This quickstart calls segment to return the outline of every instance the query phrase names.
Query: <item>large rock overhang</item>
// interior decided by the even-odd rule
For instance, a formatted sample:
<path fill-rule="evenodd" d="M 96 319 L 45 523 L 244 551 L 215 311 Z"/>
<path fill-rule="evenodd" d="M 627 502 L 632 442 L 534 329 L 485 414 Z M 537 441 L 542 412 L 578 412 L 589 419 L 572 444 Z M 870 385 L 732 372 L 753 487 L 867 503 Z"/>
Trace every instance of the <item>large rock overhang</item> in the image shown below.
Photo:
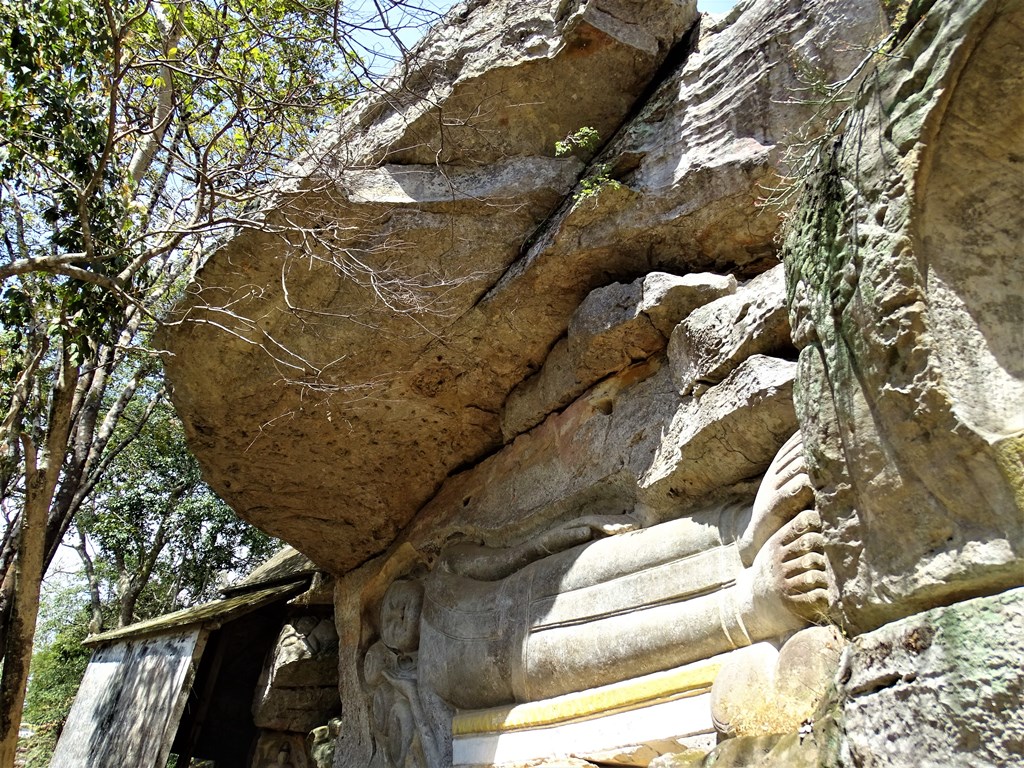
<path fill-rule="evenodd" d="M 398 96 L 369 96 L 324 139 L 322 153 L 296 163 L 296 176 L 269 194 L 262 227 L 244 230 L 211 256 L 164 336 L 175 403 L 209 483 L 246 519 L 289 542 L 324 568 L 343 573 L 385 549 L 448 477 L 517 437 L 502 433 L 502 410 L 510 390 L 538 370 L 584 297 L 596 287 L 656 270 L 682 274 L 710 269 L 750 277 L 774 262 L 779 214 L 759 202 L 777 177 L 778 143 L 809 116 L 784 98 L 800 84 L 799 55 L 775 59 L 767 52 L 784 49 L 822 62 L 826 77 L 843 74 L 863 54 L 838 40 L 863 43 L 879 33 L 879 5 L 867 0 L 751 3 L 733 23 L 697 43 L 695 2 L 584 0 L 568 4 L 494 2 L 463 5 L 417 52 L 420 59 Z M 588 200 L 570 194 L 590 157 L 555 158 L 554 142 L 586 125 L 611 140 L 597 160 L 618 182 Z M 665 71 L 663 65 L 673 49 L 690 55 Z"/>

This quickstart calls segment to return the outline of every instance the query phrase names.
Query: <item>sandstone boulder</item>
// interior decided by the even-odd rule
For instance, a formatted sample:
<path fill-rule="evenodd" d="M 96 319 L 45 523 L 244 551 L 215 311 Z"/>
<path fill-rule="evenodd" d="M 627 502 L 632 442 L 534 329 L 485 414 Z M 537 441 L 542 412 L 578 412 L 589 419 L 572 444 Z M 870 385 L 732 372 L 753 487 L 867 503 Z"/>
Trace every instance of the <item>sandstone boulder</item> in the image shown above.
<path fill-rule="evenodd" d="M 519 2 L 473 2 L 458 4 L 371 98 L 364 98 L 337 128 L 330 161 L 347 167 L 385 164 L 434 166 L 438 163 L 481 166 L 519 156 L 550 157 L 556 142 L 586 126 L 603 138 L 611 137 L 670 50 L 696 21 L 695 3 L 690 0 L 652 0 L 640 4 L 624 0 L 527 0 Z"/>
<path fill-rule="evenodd" d="M 784 441 L 796 431 L 797 425 L 792 406 L 792 387 L 796 372 L 795 363 L 762 355 L 754 355 L 746 360 L 722 382 L 697 398 L 687 401 L 675 414 L 661 436 L 657 453 L 641 480 L 643 503 L 654 503 L 662 493 L 672 498 L 698 498 L 716 488 L 726 488 L 740 480 L 759 477 Z"/>
<path fill-rule="evenodd" d="M 564 410 L 478 465 L 449 479 L 401 537 L 429 549 L 428 542 L 440 542 L 455 532 L 499 545 L 532 530 L 580 515 L 633 513 L 647 525 L 705 508 L 715 500 L 749 492 L 749 481 L 760 477 L 781 445 L 797 428 L 791 397 L 795 363 L 756 355 L 701 398 L 680 398 L 672 385 L 668 367 L 655 360 L 610 377 Z"/>
<path fill-rule="evenodd" d="M 792 349 L 783 269 L 780 265 L 751 280 L 734 295 L 721 298 L 694 311 L 672 331 L 669 353 L 673 366 L 673 378 L 682 394 L 688 394 L 698 387 L 702 389 L 723 379 L 743 360 L 753 354 L 780 354 Z"/>
<path fill-rule="evenodd" d="M 736 279 L 731 275 L 718 275 L 711 273 L 695 273 L 679 276 L 663 273 L 651 273 L 644 278 L 643 285 L 644 297 L 641 309 L 664 337 L 669 338 L 676 325 L 699 307 L 736 290 Z"/>
<path fill-rule="evenodd" d="M 694 271 L 757 273 L 769 262 L 778 217 L 756 206 L 761 182 L 773 177 L 774 147 L 797 114 L 811 117 L 814 111 L 781 103 L 807 58 L 814 58 L 827 73 L 843 73 L 855 57 L 841 40 L 864 45 L 878 33 L 878 8 L 868 0 L 759 3 L 692 52 L 697 36 L 681 39 L 696 17 L 693 2 L 621 3 L 591 1 L 567 3 L 472 3 L 457 10 L 449 32 L 431 37 L 419 51 L 399 97 L 372 96 L 322 141 L 325 150 L 297 163 L 298 176 L 269 196 L 262 230 L 243 231 L 209 259 L 165 340 L 174 400 L 208 480 L 241 515 L 293 544 L 321 565 L 341 573 L 385 548 L 452 470 L 469 465 L 512 437 L 501 429 L 501 409 L 510 390 L 539 369 L 582 299 L 593 289 L 660 270 L 681 276 Z M 552 217 L 588 157 L 552 158 L 554 141 L 585 125 L 609 140 L 677 42 L 669 78 L 589 175 L 597 195 L 570 200 Z M 768 55 L 777 48 L 797 50 L 803 58 Z M 602 181 L 605 165 L 620 183 Z"/>
<path fill-rule="evenodd" d="M 857 638 L 850 646 L 844 664 L 839 692 L 850 755 L 847 765 L 883 764 L 895 768 L 945 768 L 950 765 L 1007 766 L 1018 764 L 1024 732 L 1024 709 L 1020 706 L 1024 688 L 1024 673 L 1019 662 L 1024 652 L 1024 590 L 1016 589 L 999 595 L 965 601 L 951 607 L 935 609 L 894 622 Z"/>
<path fill-rule="evenodd" d="M 648 358 L 663 349 L 672 328 L 695 308 L 735 289 L 736 282 L 734 277 L 703 273 L 678 276 L 662 273 L 653 273 L 628 284 L 615 283 L 592 291 L 570 319 L 567 335 L 552 348 L 539 372 L 522 383 L 508 395 L 502 414 L 502 430 L 507 440 L 541 422 L 547 415 L 565 406 L 605 376 Z"/>
<path fill-rule="evenodd" d="M 174 400 L 208 479 L 241 515 L 294 545 L 321 565 L 342 572 L 384 548 L 451 469 L 475 459 L 501 442 L 498 409 L 509 389 L 526 375 L 529 358 L 518 349 L 515 329 L 528 321 L 529 312 L 492 314 L 486 322 L 467 322 L 496 280 L 516 259 L 523 244 L 559 204 L 583 167 L 580 158 L 553 158 L 555 141 L 584 125 L 608 137 L 614 132 L 672 47 L 697 18 L 693 0 L 637 4 L 602 0 L 552 4 L 546 1 L 473 3 L 456 8 L 446 27 L 417 49 L 400 88 L 370 96 L 321 141 L 321 150 L 296 163 L 293 177 L 269 192 L 265 210 L 254 213 L 263 227 L 244 230 L 210 257 L 164 337 Z M 530 329 L 547 347 L 559 334 Z"/>

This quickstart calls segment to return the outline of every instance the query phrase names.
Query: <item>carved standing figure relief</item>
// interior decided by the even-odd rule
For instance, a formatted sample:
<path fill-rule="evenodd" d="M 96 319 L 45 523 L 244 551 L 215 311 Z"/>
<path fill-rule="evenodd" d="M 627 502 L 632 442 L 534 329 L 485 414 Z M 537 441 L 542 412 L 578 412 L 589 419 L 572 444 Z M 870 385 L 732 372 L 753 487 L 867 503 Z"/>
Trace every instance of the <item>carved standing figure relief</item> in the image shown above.
<path fill-rule="evenodd" d="M 371 768 L 425 768 L 441 764 L 433 731 L 421 703 L 417 677 L 416 651 L 418 642 L 418 623 L 407 620 L 407 616 L 418 615 L 422 596 L 422 587 L 414 581 L 402 580 L 392 585 L 381 609 L 381 639 L 368 649 L 364 661 L 364 679 L 371 692 L 371 725 L 377 747 Z"/>
<path fill-rule="evenodd" d="M 394 582 L 384 595 L 380 613 L 382 645 L 416 663 L 404 673 L 389 669 L 373 678 L 385 677 L 409 702 L 409 725 L 395 730 L 415 734 L 424 729 L 424 718 L 416 713 L 416 686 L 425 687 L 455 708 L 474 709 L 545 699 L 681 665 L 792 632 L 825 612 L 834 596 L 829 567 L 821 551 L 822 539 L 797 433 L 783 446 L 763 481 L 754 504 L 725 506 L 712 522 L 683 518 L 642 529 L 627 515 L 582 517 L 517 546 L 502 549 L 462 543 L 446 548 L 434 570 L 420 583 L 405 579 Z"/>

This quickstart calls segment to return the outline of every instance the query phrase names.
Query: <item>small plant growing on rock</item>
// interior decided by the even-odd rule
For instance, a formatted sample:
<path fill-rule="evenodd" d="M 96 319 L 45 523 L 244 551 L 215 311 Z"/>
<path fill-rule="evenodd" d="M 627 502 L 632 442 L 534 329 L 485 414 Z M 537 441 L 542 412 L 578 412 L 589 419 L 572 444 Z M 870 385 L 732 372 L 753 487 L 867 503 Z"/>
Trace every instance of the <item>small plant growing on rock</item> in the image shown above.
<path fill-rule="evenodd" d="M 600 136 L 597 130 L 589 126 L 584 126 L 569 134 L 563 139 L 555 142 L 555 157 L 563 157 L 582 152 L 588 153 L 594 151 L 600 143 Z"/>
<path fill-rule="evenodd" d="M 575 204 L 586 199 L 595 198 L 606 188 L 620 189 L 622 184 L 610 176 L 611 166 L 605 162 L 593 166 L 589 171 L 579 182 L 573 197 Z M 584 126 L 555 143 L 555 155 L 561 157 L 573 155 L 579 152 L 592 153 L 598 146 L 601 140 L 597 130 L 589 126 Z"/>
<path fill-rule="evenodd" d="M 590 173 L 579 182 L 578 188 L 573 197 L 575 201 L 579 201 L 597 196 L 606 188 L 618 189 L 622 187 L 621 183 L 610 176 L 610 164 L 598 164 L 592 168 Z"/>

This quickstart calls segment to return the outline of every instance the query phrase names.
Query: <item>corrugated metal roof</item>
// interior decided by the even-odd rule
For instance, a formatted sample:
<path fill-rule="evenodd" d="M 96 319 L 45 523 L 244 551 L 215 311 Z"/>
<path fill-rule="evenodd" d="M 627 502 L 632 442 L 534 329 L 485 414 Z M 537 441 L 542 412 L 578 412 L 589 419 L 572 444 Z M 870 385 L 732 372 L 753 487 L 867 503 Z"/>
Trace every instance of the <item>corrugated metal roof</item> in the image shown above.
<path fill-rule="evenodd" d="M 305 590 L 308 585 L 306 579 L 296 579 L 289 583 L 260 590 L 235 595 L 144 621 L 122 628 L 87 637 L 83 645 L 93 647 L 116 641 L 148 635 L 156 635 L 191 625 L 221 625 L 227 620 L 237 618 L 270 603 L 288 598 Z"/>

